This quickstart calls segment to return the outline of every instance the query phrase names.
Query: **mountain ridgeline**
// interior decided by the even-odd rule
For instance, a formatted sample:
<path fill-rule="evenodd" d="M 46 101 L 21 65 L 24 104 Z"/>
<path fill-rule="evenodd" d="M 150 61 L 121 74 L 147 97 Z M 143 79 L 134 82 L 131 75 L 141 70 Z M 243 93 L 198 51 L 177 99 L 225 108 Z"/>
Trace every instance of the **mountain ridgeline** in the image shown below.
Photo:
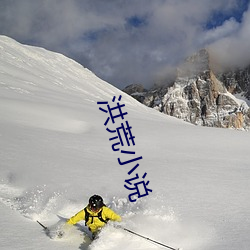
<path fill-rule="evenodd" d="M 129 94 L 142 103 L 149 107 L 156 109 L 165 114 L 176 117 L 193 124 L 212 127 L 231 128 L 248 130 L 250 127 L 250 109 L 248 105 L 250 98 L 250 66 L 243 69 L 237 69 L 220 72 L 214 69 L 211 62 L 209 53 L 206 49 L 202 49 L 197 53 L 187 58 L 183 64 L 177 70 L 175 81 L 170 85 L 155 86 L 149 90 L 144 89 L 142 85 L 134 84 L 127 86 L 123 91 Z"/>

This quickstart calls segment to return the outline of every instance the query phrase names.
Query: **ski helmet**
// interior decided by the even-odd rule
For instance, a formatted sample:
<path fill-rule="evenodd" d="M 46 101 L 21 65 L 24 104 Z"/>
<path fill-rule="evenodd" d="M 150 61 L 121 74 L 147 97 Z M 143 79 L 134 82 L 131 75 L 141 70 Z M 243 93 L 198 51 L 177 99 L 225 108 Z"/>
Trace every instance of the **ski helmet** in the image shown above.
<path fill-rule="evenodd" d="M 94 195 L 90 197 L 89 201 L 89 205 L 92 210 L 98 210 L 103 207 L 104 204 L 103 201 L 102 197 L 98 195 Z"/>

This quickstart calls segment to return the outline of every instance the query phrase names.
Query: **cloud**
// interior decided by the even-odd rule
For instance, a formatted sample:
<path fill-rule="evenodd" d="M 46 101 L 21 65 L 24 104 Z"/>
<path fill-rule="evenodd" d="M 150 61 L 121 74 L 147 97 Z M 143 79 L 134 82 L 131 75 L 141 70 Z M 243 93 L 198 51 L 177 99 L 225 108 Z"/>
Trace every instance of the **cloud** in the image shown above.
<path fill-rule="evenodd" d="M 178 1 L 172 0 L 132 0 L 128 1 L 118 0 L 74 0 L 70 1 L 64 0 L 51 0 L 37 1 L 29 0 L 15 1 L 1 0 L 0 5 L 0 33 L 7 35 L 21 42 L 41 46 L 64 54 L 76 60 L 105 80 L 121 88 L 131 83 L 141 83 L 148 87 L 155 82 L 164 80 L 168 72 L 183 59 L 199 49 L 212 44 L 212 48 L 218 53 L 222 50 L 223 46 L 230 48 L 242 43 L 242 48 L 248 49 L 245 39 L 249 39 L 249 15 L 247 11 L 241 22 L 232 15 L 242 7 L 237 0 L 199 0 L 182 0 Z M 220 15 L 225 19 L 221 24 L 214 18 Z M 208 23 L 214 24 L 212 29 L 208 29 Z M 222 56 L 226 56 L 221 52 Z"/>
<path fill-rule="evenodd" d="M 250 58 L 249 54 L 250 48 L 250 9 L 243 14 L 242 22 L 237 24 L 238 26 L 229 33 L 220 39 L 215 40 L 214 42 L 210 44 L 210 50 L 213 54 L 215 58 L 218 63 L 223 65 L 226 67 L 236 67 L 234 66 L 242 67 L 246 66 L 250 64 Z M 225 24 L 219 29 L 226 29 L 227 24 Z"/>
<path fill-rule="evenodd" d="M 228 20 L 225 21 L 222 25 L 212 29 L 204 31 L 203 34 L 200 39 L 200 43 L 203 44 L 210 44 L 214 42 L 218 41 L 233 34 L 237 33 L 240 27 L 240 25 L 233 17 Z"/>

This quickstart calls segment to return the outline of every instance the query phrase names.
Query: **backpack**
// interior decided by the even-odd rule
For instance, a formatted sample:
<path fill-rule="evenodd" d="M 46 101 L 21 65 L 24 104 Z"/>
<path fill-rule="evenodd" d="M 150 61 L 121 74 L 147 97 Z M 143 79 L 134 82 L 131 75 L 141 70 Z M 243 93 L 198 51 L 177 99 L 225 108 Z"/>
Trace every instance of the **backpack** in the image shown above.
<path fill-rule="evenodd" d="M 105 223 L 106 223 L 110 220 L 109 219 L 105 220 L 102 218 L 102 210 L 96 215 L 98 216 L 94 216 L 90 215 L 91 214 L 87 211 L 87 207 L 84 208 L 85 214 L 85 226 L 87 226 L 87 222 L 89 221 L 90 217 L 92 218 L 91 225 L 93 222 L 93 218 L 96 217 L 101 221 Z"/>

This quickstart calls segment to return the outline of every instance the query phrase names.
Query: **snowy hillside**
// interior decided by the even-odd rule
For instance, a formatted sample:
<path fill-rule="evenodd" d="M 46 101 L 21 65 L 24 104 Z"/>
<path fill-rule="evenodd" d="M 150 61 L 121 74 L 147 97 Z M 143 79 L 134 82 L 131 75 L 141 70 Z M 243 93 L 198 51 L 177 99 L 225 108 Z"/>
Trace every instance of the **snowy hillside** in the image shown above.
<path fill-rule="evenodd" d="M 55 249 L 110 250 L 165 249 L 163 247 L 109 225 L 102 232 L 99 238 L 92 244 L 84 234 L 87 228 L 76 226 L 71 228 L 62 239 L 50 239 L 36 222 L 37 219 L 52 228 L 60 220 L 58 216 L 68 218 L 86 206 L 89 196 L 96 193 L 103 196 L 106 204 L 123 217 L 122 226 L 150 238 L 175 248 L 180 247 L 186 250 L 234 250 L 238 249 L 246 250 L 250 249 L 250 200 L 250 183 L 249 150 L 250 136 L 248 132 L 199 127 L 191 125 L 153 110 L 142 105 L 129 96 L 98 78 L 91 72 L 75 62 L 61 55 L 39 48 L 22 45 L 7 37 L 0 36 L 0 203 L 1 221 L 0 248 L 5 250 L 22 249 Z M 119 165 L 117 160 L 121 155 L 111 149 L 112 143 L 104 125 L 107 114 L 99 110 L 98 102 L 107 101 L 112 104 L 112 97 L 122 95 L 121 103 L 125 104 L 124 110 L 128 113 L 126 117 L 132 127 L 132 132 L 135 137 L 135 145 L 132 150 L 136 152 L 136 157 L 142 156 L 139 168 L 129 177 L 128 172 L 135 164 Z M 138 171 L 139 177 L 148 172 L 145 180 L 149 180 L 148 188 L 153 190 L 149 195 L 137 199 L 137 202 L 130 202 L 128 197 L 131 192 L 124 187 L 125 181 Z"/>

